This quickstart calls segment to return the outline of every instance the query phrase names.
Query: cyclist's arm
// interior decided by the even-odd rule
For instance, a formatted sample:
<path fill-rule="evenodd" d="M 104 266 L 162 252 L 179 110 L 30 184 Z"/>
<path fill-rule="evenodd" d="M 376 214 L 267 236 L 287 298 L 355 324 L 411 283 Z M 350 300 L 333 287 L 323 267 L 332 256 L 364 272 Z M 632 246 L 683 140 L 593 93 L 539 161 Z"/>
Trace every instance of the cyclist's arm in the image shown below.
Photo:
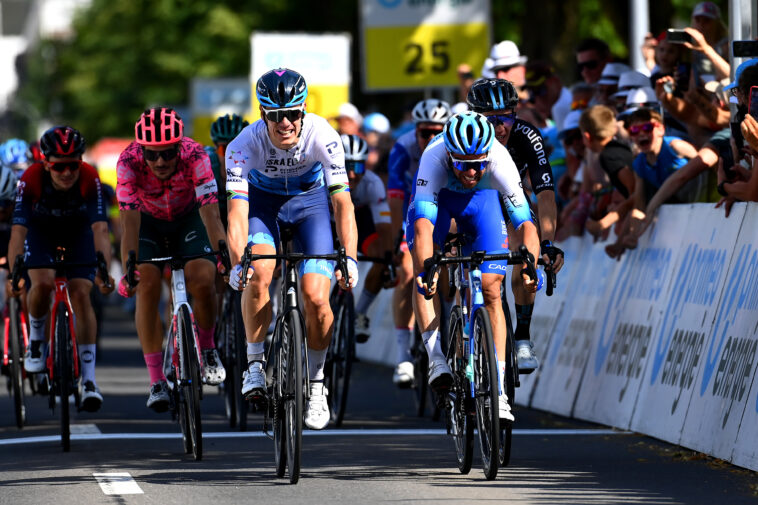
<path fill-rule="evenodd" d="M 245 156 L 249 159 L 258 159 L 252 153 L 248 153 L 242 136 L 239 136 L 228 145 L 226 152 L 226 183 L 227 215 L 227 245 L 229 249 L 231 265 L 239 264 L 247 243 L 249 223 L 248 219 L 249 213 L 249 185 L 247 179 L 247 169 L 231 154 L 236 152 L 241 155 L 240 160 Z"/>
<path fill-rule="evenodd" d="M 13 266 L 16 257 L 23 254 L 24 243 L 28 230 L 26 226 L 17 224 L 11 226 L 11 234 L 8 247 L 8 262 L 11 267 Z"/>
<path fill-rule="evenodd" d="M 436 223 L 438 212 L 438 195 L 447 182 L 447 175 L 445 165 L 446 150 L 442 152 L 442 160 L 437 152 L 440 148 L 438 147 L 434 150 L 426 150 L 422 156 L 419 169 L 415 181 L 415 192 L 409 207 L 409 226 L 414 226 L 413 250 L 412 255 L 415 275 L 423 273 L 423 264 L 424 260 L 431 257 L 434 251 L 433 236 L 434 227 Z"/>
<path fill-rule="evenodd" d="M 121 216 L 122 230 L 123 230 L 121 242 L 121 254 L 122 266 L 124 273 L 127 270 L 126 263 L 128 259 L 128 252 L 133 251 L 138 252 L 139 248 L 139 232 L 141 220 L 141 215 L 139 210 L 133 209 L 126 209 L 122 208 L 120 212 Z"/>
<path fill-rule="evenodd" d="M 231 262 L 234 266 L 239 263 L 247 244 L 248 230 L 248 222 L 249 204 L 247 199 L 238 198 L 228 200 L 228 213 L 227 244 L 229 249 Z"/>
<path fill-rule="evenodd" d="M 352 258 L 357 258 L 357 228 L 355 218 L 354 208 L 349 191 L 341 191 L 331 195 L 332 204 L 334 211 L 337 234 L 341 244 L 345 247 L 347 255 Z"/>
<path fill-rule="evenodd" d="M 199 207 L 199 214 L 203 223 L 211 243 L 212 248 L 215 250 L 218 246 L 220 240 L 225 240 L 226 238 L 220 216 L 218 202 L 209 204 Z"/>

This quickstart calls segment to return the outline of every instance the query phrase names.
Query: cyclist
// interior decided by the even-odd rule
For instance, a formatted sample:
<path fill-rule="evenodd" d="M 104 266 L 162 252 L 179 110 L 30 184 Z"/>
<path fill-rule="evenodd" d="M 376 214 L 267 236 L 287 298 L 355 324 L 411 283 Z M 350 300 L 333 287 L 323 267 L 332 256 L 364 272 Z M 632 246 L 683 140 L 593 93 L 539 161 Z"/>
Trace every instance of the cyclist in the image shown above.
<path fill-rule="evenodd" d="M 32 165 L 25 171 L 19 183 L 8 251 L 9 259 L 24 253 L 26 263 L 35 266 L 53 262 L 58 247 L 65 247 L 65 260 L 72 263 L 95 262 L 95 251 L 102 252 L 107 265 L 111 256 L 106 214 L 97 170 L 82 160 L 86 142 L 78 130 L 67 126 L 55 126 L 41 136 L 40 145 L 46 160 Z M 113 279 L 109 281 L 110 288 L 95 273 L 95 267 L 75 267 L 66 269 L 70 299 L 75 313 L 77 345 L 81 367 L 81 409 L 91 412 L 99 410 L 103 400 L 95 379 L 96 348 L 96 321 L 90 298 L 93 280 L 104 295 L 113 291 Z M 24 364 L 27 373 L 40 373 L 46 369 L 47 344 L 45 330 L 54 285 L 55 269 L 32 269 L 27 272 L 31 282 L 27 300 L 31 330 L 29 347 L 25 353 Z M 20 292 L 13 292 L 9 282 L 5 289 L 13 296 L 18 296 Z"/>
<path fill-rule="evenodd" d="M 33 161 L 32 154 L 29 144 L 25 141 L 20 139 L 14 138 L 7 141 L 0 146 L 0 165 L 11 168 L 19 176 L 30 166 Z"/>
<path fill-rule="evenodd" d="M 214 146 L 205 146 L 205 152 L 208 154 L 213 172 L 218 186 L 218 195 L 221 195 L 218 202 L 220 217 L 225 230 L 227 225 L 227 204 L 225 196 L 226 177 L 225 168 L 225 154 L 228 144 L 250 123 L 237 114 L 220 116 L 211 124 L 210 133 Z"/>
<path fill-rule="evenodd" d="M 366 256 L 381 257 L 392 250 L 392 241 L 390 221 L 390 212 L 383 181 L 373 171 L 365 169 L 368 156 L 368 142 L 357 135 L 346 135 L 342 134 L 341 138 L 345 154 L 346 169 L 351 189 L 351 196 L 355 209 L 356 222 L 358 230 L 358 249 Z M 383 286 L 383 275 L 388 266 L 375 262 L 365 277 L 364 286 L 355 308 L 355 336 L 357 342 L 364 343 L 369 337 L 369 319 L 366 314 L 370 306 Z"/>
<path fill-rule="evenodd" d="M 412 118 L 415 128 L 399 137 L 390 154 L 388 166 L 388 194 L 392 227 L 392 237 L 398 237 L 405 232 L 405 219 L 422 153 L 433 137 L 442 132 L 444 125 L 452 114 L 450 107 L 447 102 L 435 99 L 428 99 L 417 102 L 412 111 Z M 402 387 L 409 387 L 414 379 L 414 371 L 410 349 L 410 339 L 414 325 L 412 301 L 413 268 L 411 257 L 403 237 L 400 247 L 397 272 L 397 284 L 393 293 L 392 307 L 397 347 L 396 366 L 393 376 L 393 382 Z"/>
<path fill-rule="evenodd" d="M 216 244 L 225 237 L 219 216 L 216 184 L 207 155 L 200 144 L 183 135 L 183 121 L 172 108 L 156 107 L 145 111 L 135 125 L 135 140 L 121 153 L 117 167 L 117 194 L 123 229 L 121 249 L 124 272 L 129 251 L 138 251 L 138 282 L 136 287 L 129 286 L 125 276 L 119 282 L 119 293 L 123 296 L 137 295 L 135 317 L 137 330 L 151 382 L 147 406 L 157 412 L 165 412 L 169 406 L 169 392 L 163 369 L 162 341 L 164 335 L 158 309 L 161 292 L 162 268 L 153 263 L 139 263 L 143 259 L 166 256 L 199 254 L 212 251 L 210 243 Z M 202 356 L 205 383 L 215 385 L 222 383 L 226 375 L 213 341 L 216 315 L 215 258 L 210 255 L 189 261 L 184 266 L 187 288 L 193 299 L 193 308 Z"/>
<path fill-rule="evenodd" d="M 519 172 L 521 180 L 527 182 L 537 199 L 537 212 L 541 242 L 541 252 L 545 262 L 552 262 L 554 273 L 559 272 L 563 264 L 563 251 L 551 244 L 555 236 L 557 213 L 552 170 L 548 158 L 549 154 L 538 128 L 515 116 L 519 101 L 518 94 L 512 82 L 501 79 L 478 79 L 472 86 L 466 99 L 471 110 L 483 114 L 494 126 L 496 139 L 508 150 Z M 511 278 L 518 324 L 514 333 L 520 373 L 532 373 L 539 365 L 530 337 L 530 326 L 536 294 L 528 292 L 517 277 Z M 509 244 L 512 250 L 516 250 L 521 243 L 514 234 L 514 228 L 505 212 L 508 229 L 508 237 L 517 239 Z"/>
<path fill-rule="evenodd" d="M 507 150 L 494 140 L 496 130 L 484 116 L 473 112 L 464 112 L 453 116 L 446 124 L 442 135 L 435 138 L 422 155 L 414 192 L 408 211 L 406 234 L 412 255 L 418 289 L 413 296 L 415 314 L 429 358 L 429 385 L 441 395 L 451 386 L 452 376 L 440 344 L 439 315 L 432 300 L 426 300 L 422 293 L 433 294 L 436 290 L 436 280 L 428 287 L 423 281 L 424 260 L 432 256 L 434 246 L 442 246 L 448 231 L 450 219 L 456 219 L 458 230 L 470 238 L 466 250 L 484 250 L 490 253 L 502 252 L 506 247 L 506 235 L 498 193 L 504 197 L 506 209 L 520 243 L 525 244 L 532 255 L 539 252 L 539 240 L 520 181 L 518 172 Z M 500 293 L 507 263 L 495 261 L 482 264 L 482 288 L 485 306 L 490 316 L 501 385 L 503 382 L 506 328 Z M 502 387 L 499 417 L 513 421 L 513 417 Z M 536 282 L 529 279 L 522 267 L 521 275 L 516 275 L 526 291 L 536 292 Z"/>
<path fill-rule="evenodd" d="M 303 77 L 292 69 L 278 68 L 262 75 L 257 81 L 256 90 L 261 118 L 243 130 L 227 148 L 227 194 L 229 209 L 228 243 L 233 267 L 229 285 L 238 290 L 243 276 L 239 262 L 246 244 L 251 242 L 253 254 L 273 254 L 276 250 L 281 225 L 293 228 L 296 248 L 308 254 L 329 254 L 333 252 L 330 219 L 327 190 L 334 210 L 337 234 L 348 255 L 349 280 L 336 273 L 343 288 L 356 286 L 358 279 L 356 255 L 357 230 L 345 167 L 343 146 L 340 137 L 324 118 L 305 111 L 307 86 Z M 323 381 L 323 370 L 334 318 L 328 301 L 332 267 L 322 260 L 309 260 L 300 265 L 305 312 L 310 380 L 310 393 L 304 421 L 311 429 L 324 429 L 330 418 Z M 269 289 L 275 264 L 271 259 L 253 262 L 254 272 L 242 298 L 243 314 L 247 340 L 248 367 L 242 386 L 242 393 L 252 401 L 263 400 L 265 393 L 264 340 L 272 315 Z"/>
<path fill-rule="evenodd" d="M 0 262 L 6 265 L 10 264 L 7 257 L 9 243 L 11 232 L 11 224 L 18 183 L 17 177 L 11 168 L 0 165 Z M 4 268 L 0 270 L 0 286 L 2 286 L 2 291 L 0 298 L 0 306 L 5 305 L 5 281 L 9 272 Z"/>

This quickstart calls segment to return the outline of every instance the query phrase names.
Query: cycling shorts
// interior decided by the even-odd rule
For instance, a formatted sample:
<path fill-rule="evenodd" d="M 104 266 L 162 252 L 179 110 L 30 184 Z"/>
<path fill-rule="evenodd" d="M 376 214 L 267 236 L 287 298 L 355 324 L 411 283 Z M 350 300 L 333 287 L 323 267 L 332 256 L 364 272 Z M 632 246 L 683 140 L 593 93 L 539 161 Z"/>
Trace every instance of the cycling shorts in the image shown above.
<path fill-rule="evenodd" d="M 25 250 L 24 257 L 25 263 L 30 266 L 36 266 L 48 264 L 52 266 L 58 247 L 65 247 L 64 260 L 71 263 L 94 263 L 96 259 L 92 228 L 88 226 L 77 230 L 67 230 L 67 236 L 71 238 L 52 237 L 48 231 L 28 228 L 24 246 Z M 81 267 L 65 268 L 66 278 L 82 278 L 94 281 L 96 267 Z"/>
<path fill-rule="evenodd" d="M 294 195 L 282 195 L 265 192 L 250 186 L 249 197 L 249 230 L 248 243 L 257 244 L 268 244 L 277 249 L 280 241 L 280 228 L 285 227 L 293 229 L 293 251 L 311 255 L 325 255 L 334 253 L 330 222 L 330 214 L 326 190 L 322 186 L 306 192 Z M 333 269 L 329 261 L 311 259 L 300 264 L 300 274 L 317 273 L 332 279 Z"/>
<path fill-rule="evenodd" d="M 141 221 L 139 235 L 139 245 L 138 262 L 144 261 L 151 258 L 174 256 L 185 256 L 208 253 L 204 258 L 216 264 L 216 257 L 211 253 L 212 249 L 204 226 L 197 209 L 197 207 L 184 216 L 171 221 L 159 219 L 145 213 L 141 213 Z"/>
<path fill-rule="evenodd" d="M 458 232 L 464 234 L 467 238 L 462 249 L 463 254 L 467 255 L 474 251 L 484 250 L 488 253 L 507 253 L 507 234 L 505 222 L 500 206 L 499 193 L 495 190 L 484 190 L 468 193 L 459 193 L 442 188 L 438 198 L 438 212 L 433 237 L 434 244 L 441 248 L 449 230 L 451 219 L 455 219 Z M 506 275 L 507 260 L 485 262 L 481 269 L 483 273 L 490 273 L 502 275 Z M 409 212 L 406 234 L 409 249 L 413 251 L 413 243 L 415 230 L 412 224 L 416 219 Z"/>

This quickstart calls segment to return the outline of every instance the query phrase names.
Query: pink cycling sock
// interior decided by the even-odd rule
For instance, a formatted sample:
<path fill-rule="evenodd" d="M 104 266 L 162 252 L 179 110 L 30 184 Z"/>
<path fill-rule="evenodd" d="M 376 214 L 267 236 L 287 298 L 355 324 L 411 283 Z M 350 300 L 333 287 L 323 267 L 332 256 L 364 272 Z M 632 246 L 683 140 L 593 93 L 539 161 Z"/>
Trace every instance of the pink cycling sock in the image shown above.
<path fill-rule="evenodd" d="M 215 324 L 211 328 L 207 329 L 203 329 L 198 326 L 198 335 L 200 347 L 201 350 L 215 349 L 214 337 L 215 329 Z"/>
<path fill-rule="evenodd" d="M 157 382 L 166 380 L 163 370 L 163 352 L 156 352 L 154 353 L 144 354 L 144 358 L 149 372 L 151 385 Z"/>

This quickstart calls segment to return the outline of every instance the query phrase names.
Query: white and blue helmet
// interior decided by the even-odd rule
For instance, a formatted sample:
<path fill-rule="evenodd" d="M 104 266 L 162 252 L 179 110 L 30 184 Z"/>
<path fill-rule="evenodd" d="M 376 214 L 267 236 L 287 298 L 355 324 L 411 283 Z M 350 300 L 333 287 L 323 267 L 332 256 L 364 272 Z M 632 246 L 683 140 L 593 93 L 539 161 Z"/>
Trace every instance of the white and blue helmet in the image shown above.
<path fill-rule="evenodd" d="M 484 115 L 468 111 L 454 115 L 446 124 L 443 131 L 444 145 L 451 154 L 461 156 L 486 154 L 491 150 L 495 136 L 494 128 Z"/>

